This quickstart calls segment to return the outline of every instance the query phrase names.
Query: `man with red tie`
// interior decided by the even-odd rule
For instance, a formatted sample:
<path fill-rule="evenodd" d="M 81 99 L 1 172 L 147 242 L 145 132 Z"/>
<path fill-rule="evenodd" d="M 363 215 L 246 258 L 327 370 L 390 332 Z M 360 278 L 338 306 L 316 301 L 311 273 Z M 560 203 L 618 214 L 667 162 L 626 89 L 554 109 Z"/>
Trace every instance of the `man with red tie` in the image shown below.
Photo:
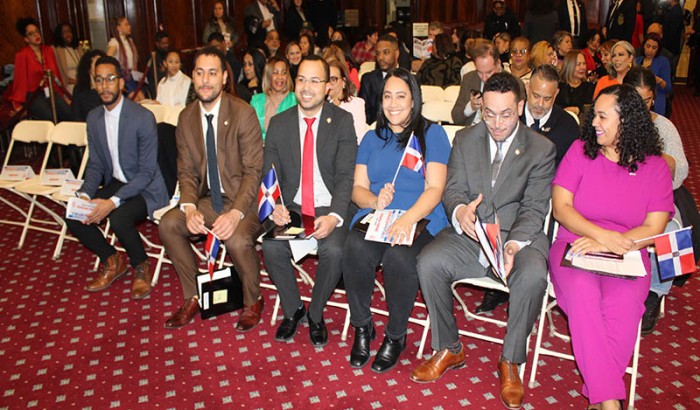
<path fill-rule="evenodd" d="M 287 341 L 295 335 L 298 323 L 308 318 L 311 342 L 315 347 L 327 344 L 327 332 L 323 319 L 323 310 L 342 274 L 341 268 L 342 252 L 347 228 L 343 223 L 350 217 L 351 197 L 357 145 L 352 116 L 347 112 L 324 100 L 329 88 L 329 66 L 322 58 L 311 54 L 301 62 L 296 80 L 295 94 L 298 104 L 272 118 L 268 127 L 264 153 L 264 172 L 274 165 L 285 203 L 276 206 L 271 218 L 274 223 L 281 226 L 291 222 L 291 212 L 299 213 L 312 226 L 313 236 L 318 242 L 318 265 L 308 313 L 300 297 L 294 269 L 290 261 L 291 253 L 288 241 L 266 240 L 262 243 L 266 270 L 277 288 L 285 318 L 277 329 L 275 340 Z"/>

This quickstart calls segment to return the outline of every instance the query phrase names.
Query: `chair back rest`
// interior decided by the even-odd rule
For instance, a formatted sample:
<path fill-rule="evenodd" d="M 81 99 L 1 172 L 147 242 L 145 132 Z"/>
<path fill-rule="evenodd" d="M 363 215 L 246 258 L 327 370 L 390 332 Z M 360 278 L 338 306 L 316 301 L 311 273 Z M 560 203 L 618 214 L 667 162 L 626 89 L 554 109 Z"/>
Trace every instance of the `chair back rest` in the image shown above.
<path fill-rule="evenodd" d="M 179 115 L 181 112 L 185 107 L 186 106 L 169 106 L 168 109 L 166 116 L 163 122 L 170 124 L 176 127 L 178 123 Z"/>
<path fill-rule="evenodd" d="M 565 111 L 568 113 L 573 117 L 578 125 L 580 125 L 580 120 L 579 116 L 574 113 L 570 111 Z"/>
<path fill-rule="evenodd" d="M 12 135 L 12 140 L 14 140 L 28 143 L 32 142 L 43 143 L 47 143 L 54 127 L 54 124 L 50 121 L 29 120 L 25 120 L 18 123 L 13 130 Z"/>
<path fill-rule="evenodd" d="M 59 123 L 54 127 L 50 137 L 52 143 L 63 145 L 70 145 L 83 146 L 87 145 L 87 137 L 86 122 L 74 122 L 64 121 Z"/>
<path fill-rule="evenodd" d="M 13 152 L 15 142 L 18 141 L 26 143 L 30 143 L 34 142 L 39 143 L 49 143 L 51 133 L 55 125 L 50 121 L 28 120 L 24 120 L 15 125 L 3 164 L 3 168 L 8 165 Z M 50 146 L 46 149 L 50 150 Z"/>
<path fill-rule="evenodd" d="M 444 99 L 445 101 L 454 103 L 457 100 L 460 88 L 460 86 L 456 85 L 452 85 L 447 87 L 444 91 Z"/>
<path fill-rule="evenodd" d="M 464 126 L 454 125 L 443 125 L 442 127 L 444 128 L 447 134 L 450 143 L 452 147 L 453 143 L 457 131 L 461 130 L 461 129 L 465 128 Z"/>
<path fill-rule="evenodd" d="M 434 122 L 443 123 L 452 123 L 453 121 L 451 113 L 452 107 L 452 103 L 447 102 L 443 101 L 429 101 L 423 103 L 421 112 L 424 117 L 429 120 Z"/>
<path fill-rule="evenodd" d="M 423 103 L 431 101 L 444 101 L 445 97 L 444 91 L 441 87 L 428 85 L 421 85 L 421 91 Z"/>
<path fill-rule="evenodd" d="M 166 119 L 168 115 L 169 108 L 166 106 L 158 104 L 143 104 L 142 106 L 152 112 L 155 118 L 156 123 L 166 122 Z"/>

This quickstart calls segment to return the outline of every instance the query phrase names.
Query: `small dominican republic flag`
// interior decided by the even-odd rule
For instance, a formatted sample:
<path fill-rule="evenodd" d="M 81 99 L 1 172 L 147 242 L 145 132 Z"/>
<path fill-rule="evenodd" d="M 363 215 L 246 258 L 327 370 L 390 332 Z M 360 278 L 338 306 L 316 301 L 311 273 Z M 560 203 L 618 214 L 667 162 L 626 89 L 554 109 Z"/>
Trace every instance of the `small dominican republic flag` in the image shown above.
<path fill-rule="evenodd" d="M 660 274 L 662 280 L 668 279 L 695 271 L 695 260 L 691 235 L 691 227 L 687 227 L 682 229 L 664 234 L 654 239 Z"/>
<path fill-rule="evenodd" d="M 276 173 L 274 168 L 271 168 L 263 178 L 260 187 L 258 197 L 258 213 L 260 222 L 263 222 L 266 218 L 272 214 L 277 200 L 281 195 L 281 193 Z"/>
<path fill-rule="evenodd" d="M 207 261 L 207 265 L 210 276 L 210 278 L 213 278 L 214 269 L 220 246 L 220 241 L 212 232 L 208 232 L 207 237 L 205 248 L 205 253 Z"/>
<path fill-rule="evenodd" d="M 406 147 L 401 164 L 403 166 L 421 174 L 425 177 L 423 156 L 422 156 L 420 144 L 415 135 L 411 135 L 410 139 Z"/>

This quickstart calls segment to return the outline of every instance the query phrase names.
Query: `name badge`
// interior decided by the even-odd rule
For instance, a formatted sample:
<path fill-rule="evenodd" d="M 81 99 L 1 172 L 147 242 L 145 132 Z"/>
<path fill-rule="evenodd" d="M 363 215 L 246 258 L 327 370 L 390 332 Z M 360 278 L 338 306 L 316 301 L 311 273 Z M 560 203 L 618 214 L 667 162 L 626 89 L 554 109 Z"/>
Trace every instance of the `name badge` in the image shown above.
<path fill-rule="evenodd" d="M 33 170 L 30 166 L 23 165 L 21 166 L 5 166 L 2 171 L 0 175 L 0 179 L 4 180 L 13 181 L 21 181 L 30 178 L 34 178 L 35 174 Z"/>
<path fill-rule="evenodd" d="M 53 186 L 62 186 L 64 182 L 68 179 L 75 179 L 75 178 L 71 170 L 66 168 L 61 168 L 59 169 L 45 169 L 41 176 L 40 182 L 42 185 Z"/>
<path fill-rule="evenodd" d="M 69 196 L 69 197 L 74 196 L 76 191 L 79 190 L 83 183 L 83 180 L 73 179 L 67 178 L 61 186 L 60 195 Z"/>

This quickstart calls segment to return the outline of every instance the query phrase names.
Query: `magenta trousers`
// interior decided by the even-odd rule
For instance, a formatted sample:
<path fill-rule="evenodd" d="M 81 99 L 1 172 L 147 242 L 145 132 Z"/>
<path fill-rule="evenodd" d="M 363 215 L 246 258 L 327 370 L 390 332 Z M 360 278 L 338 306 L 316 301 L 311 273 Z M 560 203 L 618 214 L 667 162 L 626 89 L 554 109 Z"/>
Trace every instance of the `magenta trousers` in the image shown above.
<path fill-rule="evenodd" d="M 640 321 L 645 309 L 644 302 L 650 289 L 649 260 L 647 254 L 644 260 L 647 274 L 644 278 L 624 279 L 601 275 L 576 269 L 561 267 L 560 263 L 567 243 L 558 239 L 552 246 L 549 256 L 551 277 L 559 306 L 568 317 L 568 322 L 575 359 L 584 383 L 582 393 L 592 404 L 614 399 L 622 400 L 626 398 L 624 375 L 633 353 Z"/>

